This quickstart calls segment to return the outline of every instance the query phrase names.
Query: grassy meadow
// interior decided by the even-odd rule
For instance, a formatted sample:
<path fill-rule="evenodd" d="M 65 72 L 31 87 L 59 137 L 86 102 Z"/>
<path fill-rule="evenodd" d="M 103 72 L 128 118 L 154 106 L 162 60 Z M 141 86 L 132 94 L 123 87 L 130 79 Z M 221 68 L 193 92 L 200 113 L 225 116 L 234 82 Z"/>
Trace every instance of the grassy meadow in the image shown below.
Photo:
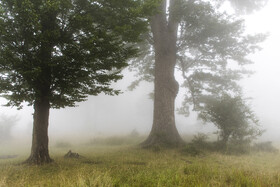
<path fill-rule="evenodd" d="M 141 140 L 141 138 L 137 140 L 131 138 L 112 137 L 105 139 L 98 139 L 92 140 L 85 144 L 77 145 L 71 145 L 70 143 L 60 142 L 50 146 L 50 155 L 56 161 L 48 165 L 36 166 L 32 166 L 19 164 L 28 157 L 29 149 L 21 153 L 17 158 L 11 159 L 0 159 L 0 187 L 4 187 L 8 186 L 15 187 L 19 186 L 34 187 L 55 187 L 64 186 L 69 187 L 104 186 L 160 186 L 235 186 L 280 186 L 280 157 L 279 153 L 267 153 L 261 152 L 242 155 L 228 155 L 215 152 L 205 152 L 193 156 L 180 149 L 169 150 L 159 149 L 140 149 L 137 145 Z M 78 159 L 74 158 L 63 158 L 64 154 L 70 149 L 84 157 Z"/>

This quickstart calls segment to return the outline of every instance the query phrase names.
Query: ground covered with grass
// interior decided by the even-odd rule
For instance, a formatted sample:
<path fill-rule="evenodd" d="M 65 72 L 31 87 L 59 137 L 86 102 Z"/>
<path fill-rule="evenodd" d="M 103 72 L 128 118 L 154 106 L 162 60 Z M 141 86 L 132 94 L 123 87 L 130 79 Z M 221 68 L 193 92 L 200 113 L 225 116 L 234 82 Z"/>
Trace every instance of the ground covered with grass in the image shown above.
<path fill-rule="evenodd" d="M 110 145 L 97 143 L 99 144 L 86 144 L 79 146 L 71 146 L 72 152 L 77 152 L 84 157 L 77 159 L 64 158 L 63 156 L 69 149 L 69 147 L 59 146 L 50 147 L 51 155 L 55 162 L 47 165 L 37 166 L 22 165 L 21 162 L 28 157 L 28 153 L 20 155 L 19 158 L 0 160 L 0 187 L 9 186 L 13 187 L 22 186 L 47 186 L 54 187 L 65 186 L 73 187 L 100 186 L 178 186 L 276 186 L 280 186 L 280 160 L 279 153 L 254 153 L 243 155 L 229 155 L 212 152 L 206 152 L 193 156 L 193 155 L 179 149 L 169 150 L 156 149 L 150 150 L 141 149 L 135 145 Z"/>

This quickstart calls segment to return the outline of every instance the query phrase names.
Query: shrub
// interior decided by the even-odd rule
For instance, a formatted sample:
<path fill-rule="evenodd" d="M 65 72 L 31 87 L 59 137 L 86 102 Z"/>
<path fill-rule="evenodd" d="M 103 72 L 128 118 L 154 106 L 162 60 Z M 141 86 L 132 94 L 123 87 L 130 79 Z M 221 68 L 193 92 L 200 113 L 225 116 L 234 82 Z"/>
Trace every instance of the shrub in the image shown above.
<path fill-rule="evenodd" d="M 246 141 L 238 140 L 232 139 L 234 140 L 230 140 L 227 145 L 227 149 L 224 151 L 228 154 L 246 154 L 250 152 L 251 148 L 250 141 Z"/>
<path fill-rule="evenodd" d="M 208 150 L 213 146 L 211 146 L 211 142 L 207 142 L 207 139 L 209 139 L 208 135 L 203 133 L 197 133 L 193 138 L 191 142 L 192 143 L 187 144 L 182 150 L 183 154 L 186 154 L 191 156 L 195 156 L 203 154 L 203 151 Z"/>
<path fill-rule="evenodd" d="M 190 143 L 191 144 L 187 144 L 182 150 L 182 152 L 184 155 L 197 156 L 203 154 L 203 151 L 197 148 L 194 144 Z"/>
<path fill-rule="evenodd" d="M 134 129 L 130 132 L 129 136 L 132 137 L 139 137 L 140 135 L 140 133 L 135 129 Z"/>
<path fill-rule="evenodd" d="M 207 139 L 209 139 L 208 135 L 203 133 L 197 133 L 192 140 L 192 144 L 197 148 L 202 149 L 208 148 L 209 144 L 207 141 Z"/>
<path fill-rule="evenodd" d="M 242 152 L 247 150 L 247 148 L 252 141 L 264 132 L 259 128 L 259 123 L 257 118 L 249 106 L 246 102 L 246 99 L 242 98 L 242 96 L 232 96 L 228 94 L 223 94 L 225 95 L 214 97 L 216 96 L 210 96 L 207 98 L 205 98 L 205 103 L 204 107 L 202 107 L 198 117 L 205 122 L 210 122 L 214 124 L 218 129 L 220 141 L 218 146 L 225 151 L 232 149 L 235 151 Z"/>
<path fill-rule="evenodd" d="M 273 146 L 271 141 L 267 141 L 265 142 L 255 143 L 252 148 L 253 151 L 262 152 L 278 152 L 278 149 Z"/>

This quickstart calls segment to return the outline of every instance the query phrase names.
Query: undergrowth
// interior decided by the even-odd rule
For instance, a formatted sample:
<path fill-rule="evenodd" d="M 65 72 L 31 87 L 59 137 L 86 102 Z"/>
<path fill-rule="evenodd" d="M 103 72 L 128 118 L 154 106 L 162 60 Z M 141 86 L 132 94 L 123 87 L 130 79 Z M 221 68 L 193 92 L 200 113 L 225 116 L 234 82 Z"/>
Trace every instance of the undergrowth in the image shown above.
<path fill-rule="evenodd" d="M 40 186 L 63 186 L 76 187 L 99 186 L 176 186 L 280 186 L 280 161 L 278 153 L 271 153 L 255 152 L 254 154 L 240 155 L 228 155 L 215 152 L 203 152 L 203 154 L 195 154 L 193 155 L 185 154 L 180 150 L 168 150 L 162 149 L 158 151 L 147 150 L 138 148 L 134 145 L 104 146 L 83 145 L 70 148 L 84 157 L 80 159 L 63 159 L 65 152 L 59 148 L 51 147 L 51 154 L 55 162 L 47 165 L 37 166 L 19 165 L 29 154 L 24 154 L 14 160 L 0 160 L 0 187 L 9 186 L 14 187 L 29 186 L 27 187 Z"/>

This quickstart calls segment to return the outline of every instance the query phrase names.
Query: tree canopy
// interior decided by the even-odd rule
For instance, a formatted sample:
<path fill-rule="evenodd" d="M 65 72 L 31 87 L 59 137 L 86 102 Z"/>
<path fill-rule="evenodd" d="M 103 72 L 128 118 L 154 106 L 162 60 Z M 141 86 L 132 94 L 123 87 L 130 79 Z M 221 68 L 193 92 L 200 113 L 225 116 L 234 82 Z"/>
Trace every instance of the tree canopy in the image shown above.
<path fill-rule="evenodd" d="M 111 88 L 110 84 L 122 78 L 121 69 L 127 66 L 127 60 L 137 54 L 137 50 L 132 43 L 140 41 L 140 34 L 146 30 L 147 22 L 142 13 L 149 11 L 151 5 L 144 5 L 143 1 L 127 0 L 0 0 L 0 95 L 8 100 L 7 106 L 15 106 L 21 108 L 23 101 L 34 106 L 34 116 L 31 154 L 26 162 L 34 164 L 48 163 L 52 161 L 49 155 L 48 146 L 48 136 L 49 114 L 50 108 L 59 108 L 69 106 L 75 106 L 76 102 L 84 101 L 88 95 L 96 95 L 102 92 L 109 94 L 119 94 L 118 90 Z"/>
<path fill-rule="evenodd" d="M 119 70 L 127 65 L 126 60 L 132 57 L 136 54 L 137 50 L 133 47 L 132 42 L 139 41 L 139 36 L 146 28 L 146 20 L 143 19 L 142 11 L 143 3 L 139 1 L 123 0 L 98 0 L 94 1 L 84 0 L 0 0 L 0 92 L 2 96 L 9 100 L 8 105 L 20 107 L 22 102 L 27 102 L 32 105 L 34 102 L 35 98 L 45 95 L 49 98 L 51 106 L 55 108 L 70 106 L 75 106 L 74 102 L 84 101 L 87 95 L 96 95 L 102 92 L 109 94 L 117 94 L 118 91 L 110 88 L 110 83 L 123 77 Z"/>
<path fill-rule="evenodd" d="M 169 7 L 169 14 L 173 14 L 177 17 L 173 21 L 178 23 L 178 28 L 176 46 L 176 72 L 181 74 L 184 81 L 181 86 L 187 90 L 182 106 L 178 110 L 180 114 L 188 115 L 189 107 L 191 104 L 194 110 L 199 110 L 199 107 L 203 102 L 205 96 L 214 95 L 222 95 L 224 91 L 240 94 L 242 90 L 238 83 L 239 80 L 245 76 L 251 75 L 253 72 L 245 68 L 245 66 L 253 63 L 247 56 L 261 49 L 259 45 L 266 38 L 266 34 L 257 34 L 253 35 L 245 34 L 245 24 L 244 20 L 236 15 L 231 15 L 218 9 L 217 4 L 206 1 L 196 1 L 174 1 L 174 5 Z M 130 70 L 137 72 L 135 81 L 131 84 L 130 88 L 133 89 L 142 81 L 154 82 L 155 59 L 154 46 L 154 39 L 152 35 L 145 34 L 146 41 L 141 43 L 140 47 L 143 51 L 140 56 L 131 63 Z M 252 9 L 265 4 L 266 1 L 231 1 L 239 10 Z M 217 1 L 216 2 L 221 3 L 224 1 Z"/>

